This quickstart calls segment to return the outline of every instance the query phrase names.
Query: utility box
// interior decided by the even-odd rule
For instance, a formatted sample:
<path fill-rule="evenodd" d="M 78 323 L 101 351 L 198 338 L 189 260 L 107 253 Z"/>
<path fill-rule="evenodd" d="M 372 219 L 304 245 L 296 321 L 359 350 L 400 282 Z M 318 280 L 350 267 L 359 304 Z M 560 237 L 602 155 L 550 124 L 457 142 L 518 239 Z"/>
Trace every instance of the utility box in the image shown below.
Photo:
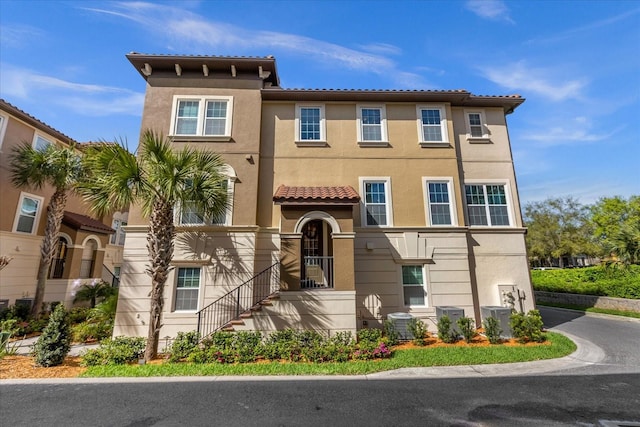
<path fill-rule="evenodd" d="M 15 301 L 15 305 L 18 306 L 25 306 L 29 307 L 30 310 L 32 306 L 34 299 L 32 298 L 22 298 L 20 299 L 16 299 Z"/>
<path fill-rule="evenodd" d="M 400 312 L 392 313 L 387 315 L 387 320 L 392 321 L 394 325 L 395 330 L 399 335 L 399 339 L 404 340 L 412 340 L 414 337 L 409 328 L 409 322 L 414 318 L 411 314 Z"/>
<path fill-rule="evenodd" d="M 457 320 L 464 316 L 464 309 L 458 307 L 446 306 L 436 306 L 436 317 L 438 322 L 442 316 L 448 316 L 451 321 L 451 326 L 452 330 L 459 334 L 461 333 L 457 324 Z"/>
<path fill-rule="evenodd" d="M 510 318 L 512 311 L 509 307 L 495 306 L 481 306 L 481 316 L 483 321 L 488 317 L 493 317 L 498 320 L 499 325 L 502 330 L 501 338 L 512 338 L 513 334 L 510 325 Z"/>

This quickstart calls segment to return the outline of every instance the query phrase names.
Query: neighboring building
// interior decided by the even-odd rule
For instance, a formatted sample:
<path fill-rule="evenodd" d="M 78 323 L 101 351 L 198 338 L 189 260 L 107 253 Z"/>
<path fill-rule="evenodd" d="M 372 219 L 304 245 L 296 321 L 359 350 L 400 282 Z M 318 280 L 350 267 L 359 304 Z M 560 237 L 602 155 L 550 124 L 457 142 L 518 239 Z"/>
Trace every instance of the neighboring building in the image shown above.
<path fill-rule="evenodd" d="M 54 189 L 48 185 L 41 189 L 16 188 L 11 182 L 10 157 L 14 148 L 25 142 L 31 143 L 35 148 L 51 144 L 68 146 L 77 144 L 72 139 L 5 101 L 0 99 L 0 189 L 2 208 L 0 212 L 0 254 L 13 258 L 7 266 L 0 271 L 0 298 L 1 306 L 14 304 L 18 300 L 32 301 L 35 292 L 40 255 L 40 249 L 46 221 L 46 209 Z M 44 302 L 61 301 L 70 306 L 73 300 L 72 290 L 75 279 L 81 279 L 83 284 L 96 277 L 112 281 L 111 273 L 118 268 L 122 260 L 123 237 L 119 229 L 118 239 L 110 244 L 110 235 L 115 232 L 110 226 L 111 217 L 98 220 L 90 216 L 86 207 L 78 196 L 69 195 L 59 237 L 59 243 L 49 274 L 44 298 Z M 113 218 L 126 220 L 126 213 L 117 213 Z"/>
<path fill-rule="evenodd" d="M 172 271 L 166 285 L 162 337 L 198 328 L 210 332 L 210 318 L 225 316 L 216 326 L 231 324 L 237 329 L 273 330 L 288 327 L 332 331 L 379 327 L 390 313 L 405 312 L 425 320 L 434 331 L 437 306 L 456 306 L 480 325 L 482 307 L 508 304 L 507 293 L 514 294 L 516 309 L 534 308 L 520 208 L 506 119 L 524 100 L 519 96 L 477 96 L 465 91 L 335 90 L 281 89 L 274 58 L 150 55 L 131 53 L 127 57 L 148 83 L 141 126 L 170 136 L 177 149 L 187 145 L 220 153 L 226 161 L 233 208 L 226 217 L 208 221 L 190 212 L 176 210 L 177 238 Z M 147 222 L 135 207 L 130 213 L 124 255 L 119 303 L 114 335 L 147 335 L 150 281 L 145 271 Z M 235 307 L 225 299 L 215 304 L 217 312 L 197 313 L 232 290 L 229 300 L 240 294 L 233 289 L 278 261 L 279 295 L 258 311 L 251 311 L 230 322 L 249 306 Z"/>

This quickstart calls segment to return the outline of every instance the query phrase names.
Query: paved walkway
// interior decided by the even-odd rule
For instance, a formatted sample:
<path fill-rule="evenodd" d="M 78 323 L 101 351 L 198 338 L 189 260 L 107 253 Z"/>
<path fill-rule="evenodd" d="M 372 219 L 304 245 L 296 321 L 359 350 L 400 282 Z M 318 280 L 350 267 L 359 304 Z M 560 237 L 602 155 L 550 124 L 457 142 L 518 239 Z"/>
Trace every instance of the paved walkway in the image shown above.
<path fill-rule="evenodd" d="M 21 355 L 29 355 L 35 342 L 37 341 L 38 336 L 12 342 L 8 344 L 9 349 L 15 346 L 16 350 L 16 354 Z M 78 356 L 85 351 L 92 348 L 97 348 L 100 344 L 73 344 L 69 353 L 70 356 Z"/>

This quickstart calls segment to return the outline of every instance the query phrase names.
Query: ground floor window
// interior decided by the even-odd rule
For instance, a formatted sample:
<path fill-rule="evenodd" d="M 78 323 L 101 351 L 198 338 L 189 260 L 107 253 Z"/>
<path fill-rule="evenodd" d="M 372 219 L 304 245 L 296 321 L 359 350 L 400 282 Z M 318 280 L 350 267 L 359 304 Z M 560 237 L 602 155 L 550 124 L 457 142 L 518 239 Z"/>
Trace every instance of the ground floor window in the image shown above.
<path fill-rule="evenodd" d="M 404 306 L 426 306 L 426 284 L 424 278 L 424 268 L 420 265 L 406 265 L 402 267 L 402 280 L 404 299 Z"/>
<path fill-rule="evenodd" d="M 201 268 L 177 268 L 177 275 L 175 301 L 174 307 L 175 311 L 195 311 L 198 309 L 198 305 Z"/>

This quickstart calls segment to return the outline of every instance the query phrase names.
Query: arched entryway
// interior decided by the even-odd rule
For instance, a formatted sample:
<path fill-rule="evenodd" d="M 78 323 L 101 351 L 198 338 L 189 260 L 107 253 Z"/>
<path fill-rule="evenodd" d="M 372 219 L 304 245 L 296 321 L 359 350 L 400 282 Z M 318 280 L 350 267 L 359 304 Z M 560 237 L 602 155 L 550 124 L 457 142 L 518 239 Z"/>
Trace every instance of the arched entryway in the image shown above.
<path fill-rule="evenodd" d="M 80 272 L 80 278 L 89 278 L 93 277 L 93 271 L 94 269 L 98 246 L 98 242 L 92 238 L 85 240 L 84 247 L 81 261 Z"/>
<path fill-rule="evenodd" d="M 53 258 L 50 266 L 49 279 L 58 279 L 63 278 L 66 263 L 68 254 L 68 248 L 69 242 L 66 237 L 60 235 Z"/>
<path fill-rule="evenodd" d="M 332 232 L 331 226 L 326 222 L 318 219 L 307 221 L 302 228 L 301 257 L 301 288 L 333 288 L 334 284 L 333 263 L 333 248 L 331 232 Z"/>

